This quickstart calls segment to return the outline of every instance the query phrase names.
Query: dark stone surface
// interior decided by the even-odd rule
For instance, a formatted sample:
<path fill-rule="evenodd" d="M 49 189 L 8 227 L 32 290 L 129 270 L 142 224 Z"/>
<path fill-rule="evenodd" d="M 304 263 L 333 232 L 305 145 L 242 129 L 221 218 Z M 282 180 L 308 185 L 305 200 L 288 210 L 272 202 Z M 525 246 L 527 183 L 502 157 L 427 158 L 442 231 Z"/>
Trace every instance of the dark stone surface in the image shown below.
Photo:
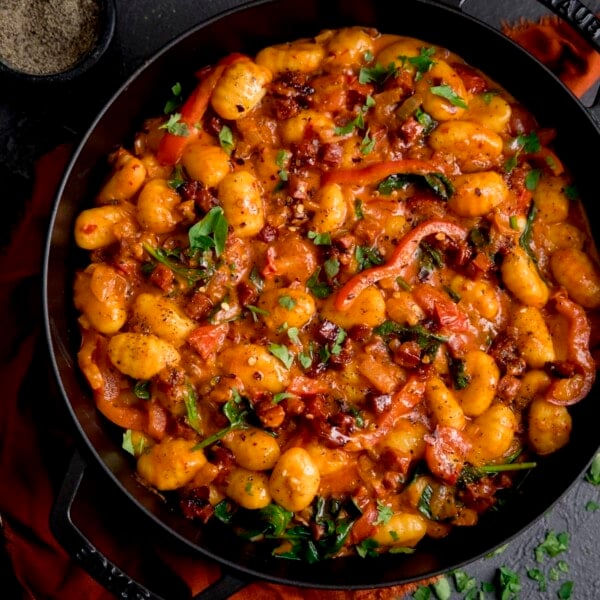
<path fill-rule="evenodd" d="M 6 216 L 0 226 L 0 245 L 9 239 L 10 229 L 26 208 L 26 200 L 30 194 L 34 161 L 47 150 L 62 142 L 76 142 L 92 121 L 95 115 L 122 83 L 151 55 L 174 37 L 199 22 L 238 4 L 240 0 L 169 0 L 158 3 L 154 0 L 117 0 L 118 13 L 116 34 L 108 53 L 92 72 L 70 85 L 36 86 L 22 84 L 3 77 L 0 81 L 0 197 Z M 591 501 L 600 503 L 600 489 L 585 481 L 582 474 L 570 490 L 547 515 L 511 541 L 502 552 L 463 566 L 464 570 L 479 581 L 494 582 L 499 567 L 506 566 L 519 574 L 522 588 L 520 598 L 555 598 L 560 584 L 567 580 L 575 581 L 572 598 L 595 600 L 600 598 L 600 560 L 598 550 L 600 535 L 600 511 L 586 511 L 586 504 Z M 536 17 L 548 11 L 534 0 L 468 0 L 463 7 L 466 12 L 494 25 L 503 21 L 516 21 L 522 17 Z M 567 551 L 540 564 L 535 561 L 534 550 L 544 539 L 549 531 L 570 533 L 570 543 Z M 539 568 L 548 576 L 560 559 L 567 562 L 569 573 L 560 573 L 559 581 L 548 581 L 548 591 L 540 592 L 536 583 L 526 576 L 528 568 Z M 600 12 L 600 0 L 586 0 L 588 7 Z M 453 598 L 465 597 L 455 592 Z"/>

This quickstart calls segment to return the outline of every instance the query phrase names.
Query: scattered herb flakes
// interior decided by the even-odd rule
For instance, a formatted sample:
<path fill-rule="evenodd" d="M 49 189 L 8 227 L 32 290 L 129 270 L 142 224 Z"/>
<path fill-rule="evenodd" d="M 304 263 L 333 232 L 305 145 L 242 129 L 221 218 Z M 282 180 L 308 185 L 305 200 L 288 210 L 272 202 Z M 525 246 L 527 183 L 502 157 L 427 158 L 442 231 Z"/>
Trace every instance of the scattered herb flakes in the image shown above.
<path fill-rule="evenodd" d="M 588 501 L 585 506 L 585 510 L 589 512 L 594 512 L 600 509 L 600 505 L 598 502 L 591 500 L 593 501 Z"/>
<path fill-rule="evenodd" d="M 586 474 L 585 479 L 590 483 L 594 485 L 600 485 L 600 452 L 594 458 Z"/>
<path fill-rule="evenodd" d="M 498 574 L 501 596 L 500 595 L 501 600 L 517 599 L 521 590 L 521 585 L 520 576 L 514 571 L 506 567 L 499 567 Z"/>
<path fill-rule="evenodd" d="M 547 591 L 547 583 L 546 578 L 544 574 L 540 569 L 536 568 L 531 568 L 527 570 L 527 576 L 534 581 L 536 581 L 538 585 L 538 591 L 543 592 Z"/>
<path fill-rule="evenodd" d="M 136 457 L 141 455 L 144 451 L 146 446 L 146 439 L 144 435 L 127 428 L 123 435 L 122 442 L 122 448 L 130 454 Z"/>
<path fill-rule="evenodd" d="M 562 600 L 569 600 L 571 597 L 574 585 L 573 581 L 565 581 L 560 587 L 557 593 L 557 597 Z"/>
<path fill-rule="evenodd" d="M 448 578 L 442 576 L 442 577 L 433 583 L 431 585 L 437 599 L 440 600 L 448 600 L 452 597 L 452 592 Z"/>
<path fill-rule="evenodd" d="M 452 574 L 454 581 L 455 586 L 457 591 L 461 593 L 465 593 L 469 591 L 477 588 L 477 582 L 475 578 L 471 576 L 462 569 L 456 569 Z"/>
<path fill-rule="evenodd" d="M 431 590 L 429 587 L 425 586 L 420 586 L 413 594 L 412 598 L 415 600 L 429 600 L 431 597 Z"/>
<path fill-rule="evenodd" d="M 509 545 L 510 544 L 505 544 L 501 546 L 492 551 L 487 554 L 486 554 L 485 558 L 490 558 L 501 555 L 505 552 Z"/>
<path fill-rule="evenodd" d="M 565 551 L 568 549 L 569 540 L 569 536 L 568 532 L 557 533 L 553 531 L 549 531 L 546 536 L 545 540 L 534 549 L 536 562 L 541 563 L 548 557 L 552 558 Z"/>

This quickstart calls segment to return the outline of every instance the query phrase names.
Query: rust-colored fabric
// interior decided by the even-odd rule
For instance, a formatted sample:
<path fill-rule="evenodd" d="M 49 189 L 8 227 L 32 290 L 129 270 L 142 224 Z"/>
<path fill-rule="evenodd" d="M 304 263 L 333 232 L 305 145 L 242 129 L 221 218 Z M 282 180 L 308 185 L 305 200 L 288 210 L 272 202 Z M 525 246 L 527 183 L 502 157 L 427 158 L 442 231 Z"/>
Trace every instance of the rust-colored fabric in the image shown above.
<path fill-rule="evenodd" d="M 40 307 L 40 274 L 45 237 L 53 196 L 72 151 L 70 146 L 62 145 L 39 159 L 36 166 L 34 190 L 23 219 L 13 234 L 11 243 L 0 255 L 0 309 L 5 316 L 0 344 L 2 395 L 0 402 L 0 508 L 7 551 L 16 577 L 23 590 L 22 598 L 107 600 L 113 597 L 71 560 L 52 535 L 48 523 L 49 512 L 74 442 L 61 428 L 61 416 L 44 372 L 45 344 L 43 340 Z M 522 22 L 502 25 L 505 32 L 546 64 L 578 95 L 583 95 L 600 77 L 600 56 L 567 25 L 552 16 L 534 24 Z M 91 539 L 112 559 L 129 573 L 144 573 L 158 564 L 171 573 L 192 594 L 196 594 L 218 578 L 220 573 L 218 564 L 160 546 L 127 544 L 107 536 L 103 520 L 93 520 Z M 389 600 L 410 594 L 418 584 L 363 591 L 319 591 L 255 582 L 235 594 L 234 600 Z"/>
<path fill-rule="evenodd" d="M 600 69 L 600 53 L 594 51 L 588 43 L 582 39 L 579 33 L 568 24 L 555 15 L 550 15 L 542 18 L 538 23 L 531 23 L 524 20 L 512 24 L 507 22 L 503 23 L 502 29 L 505 34 L 527 50 L 543 63 L 571 89 L 575 95 L 581 96 L 597 82 Z"/>

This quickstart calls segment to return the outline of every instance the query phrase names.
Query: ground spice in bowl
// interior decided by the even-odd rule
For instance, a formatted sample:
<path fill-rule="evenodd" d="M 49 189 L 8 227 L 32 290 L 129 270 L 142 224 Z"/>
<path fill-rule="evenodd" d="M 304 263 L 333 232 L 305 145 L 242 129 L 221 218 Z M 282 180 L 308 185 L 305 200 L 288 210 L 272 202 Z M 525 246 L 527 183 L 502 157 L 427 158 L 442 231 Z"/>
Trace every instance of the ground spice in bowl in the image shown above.
<path fill-rule="evenodd" d="M 102 8 L 104 3 L 100 0 L 3 0 L 0 6 L 0 60 L 8 68 L 26 75 L 39 76 L 50 76 L 66 72 L 83 61 L 97 46 L 102 36 Z"/>

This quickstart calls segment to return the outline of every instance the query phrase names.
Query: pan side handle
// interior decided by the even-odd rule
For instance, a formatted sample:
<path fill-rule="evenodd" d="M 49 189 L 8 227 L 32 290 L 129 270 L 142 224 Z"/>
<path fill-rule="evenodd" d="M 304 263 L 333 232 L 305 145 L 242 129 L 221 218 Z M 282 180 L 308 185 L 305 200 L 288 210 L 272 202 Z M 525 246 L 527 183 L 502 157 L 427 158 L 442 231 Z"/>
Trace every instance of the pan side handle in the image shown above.
<path fill-rule="evenodd" d="M 578 0 L 537 0 L 549 9 L 563 18 L 580 32 L 583 37 L 600 53 L 600 21 L 590 9 Z"/>
<path fill-rule="evenodd" d="M 68 554 L 73 557 L 82 568 L 104 587 L 118 598 L 125 598 L 129 600 L 166 600 L 161 596 L 151 591 L 130 577 L 98 550 L 94 546 L 74 523 L 71 516 L 71 510 L 84 476 L 87 465 L 81 454 L 76 450 L 72 457 L 65 476 L 50 513 L 50 527 L 55 537 Z M 228 573 L 224 573 L 222 577 L 206 589 L 194 596 L 192 600 L 226 600 L 249 582 Z"/>
<path fill-rule="evenodd" d="M 86 469 L 86 462 L 79 452 L 75 451 L 61 486 L 50 513 L 50 528 L 58 541 L 71 557 L 89 574 L 108 590 L 120 598 L 126 598 L 134 600 L 165 600 L 160 596 L 156 595 L 137 582 L 132 579 L 94 547 L 72 520 L 71 513 L 73 502 L 77 494 Z"/>

